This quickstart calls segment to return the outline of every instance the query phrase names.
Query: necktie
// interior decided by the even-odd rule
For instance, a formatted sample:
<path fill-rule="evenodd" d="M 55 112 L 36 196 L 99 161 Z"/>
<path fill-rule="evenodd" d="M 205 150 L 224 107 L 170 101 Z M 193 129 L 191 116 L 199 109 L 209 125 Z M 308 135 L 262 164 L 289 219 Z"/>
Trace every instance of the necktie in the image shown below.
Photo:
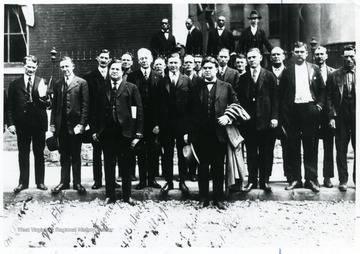
<path fill-rule="evenodd" d="M 148 79 L 148 75 L 146 69 L 144 71 L 144 77 L 146 81 Z"/>
<path fill-rule="evenodd" d="M 252 78 L 254 82 L 255 84 L 257 80 L 257 69 L 254 69 L 253 72 Z"/>
<path fill-rule="evenodd" d="M 31 77 L 29 77 L 27 85 L 27 92 L 29 95 L 29 102 L 33 102 L 32 97 L 32 84 Z"/>
<path fill-rule="evenodd" d="M 174 73 L 171 80 L 171 82 L 174 88 L 176 85 L 176 76 Z"/>
<path fill-rule="evenodd" d="M 116 82 L 114 82 L 113 85 L 111 97 L 112 112 L 112 116 L 114 121 L 117 122 L 116 105 L 116 97 L 117 93 Z"/>

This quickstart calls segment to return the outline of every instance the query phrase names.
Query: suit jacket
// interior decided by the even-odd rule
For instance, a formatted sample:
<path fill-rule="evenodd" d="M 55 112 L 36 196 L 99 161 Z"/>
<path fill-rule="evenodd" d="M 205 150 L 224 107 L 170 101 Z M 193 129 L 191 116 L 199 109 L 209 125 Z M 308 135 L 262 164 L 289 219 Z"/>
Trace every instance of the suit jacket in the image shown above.
<path fill-rule="evenodd" d="M 135 84 L 122 80 L 122 81 L 117 91 L 116 102 L 116 112 L 118 121 L 122 128 L 122 136 L 129 138 L 133 138 L 136 133 L 143 134 L 143 109 L 139 91 Z M 93 134 L 95 133 L 99 134 L 100 140 L 104 132 L 105 128 L 113 121 L 111 98 L 112 89 L 110 80 L 107 80 L 104 86 L 99 87 L 95 104 L 95 109 L 92 113 L 91 129 Z M 132 106 L 136 108 L 136 117 L 134 122 L 132 112 Z"/>
<path fill-rule="evenodd" d="M 150 72 L 149 78 L 150 80 L 150 87 L 146 87 L 145 79 L 141 70 L 139 69 L 129 74 L 127 81 L 136 85 L 140 93 L 143 108 L 144 116 L 144 128 L 148 130 L 152 131 L 154 127 L 158 125 L 158 114 L 157 109 L 158 97 L 157 88 L 159 80 L 164 79 L 159 74 L 149 68 Z"/>
<path fill-rule="evenodd" d="M 24 127 L 26 118 L 25 117 L 27 109 L 27 102 L 29 98 L 24 80 L 23 76 L 19 77 L 21 78 L 16 79 L 10 83 L 8 90 L 8 94 L 7 109 L 6 113 L 7 115 L 7 126 L 15 125 L 16 129 L 20 130 Z M 35 76 L 33 87 L 32 97 L 34 105 L 36 109 L 36 113 L 38 116 L 41 126 L 42 131 L 46 132 L 48 127 L 48 120 L 47 116 L 46 109 L 49 105 L 39 100 L 39 95 L 38 88 L 41 78 L 37 76 Z"/>
<path fill-rule="evenodd" d="M 185 75 L 180 73 L 175 89 L 175 93 L 173 96 L 170 92 L 171 82 L 169 76 L 165 76 L 161 83 L 159 81 L 158 94 L 158 101 L 159 99 L 158 107 L 159 119 L 160 135 L 165 135 L 173 133 L 179 135 L 187 133 L 188 125 L 188 120 L 190 109 L 190 94 L 192 87 L 192 83 L 189 77 Z"/>
<path fill-rule="evenodd" d="M 98 68 L 94 70 L 89 72 L 84 75 L 84 79 L 86 80 L 88 84 L 89 94 L 89 108 L 90 114 L 94 106 L 97 94 L 97 91 L 99 87 L 104 85 L 105 84 L 105 80 L 108 79 L 109 77 L 109 75 L 107 75 L 106 79 L 104 79 L 104 78 L 98 69 Z"/>
<path fill-rule="evenodd" d="M 225 28 L 221 36 L 219 36 L 217 29 L 213 29 L 209 31 L 209 32 L 207 48 L 207 55 L 217 56 L 220 49 L 222 48 L 226 48 L 230 50 L 230 52 L 234 51 L 235 49 L 235 43 L 233 35 L 231 31 Z"/>
<path fill-rule="evenodd" d="M 203 36 L 201 31 L 196 28 L 195 27 L 191 33 L 187 35 L 186 46 L 186 54 L 191 54 L 193 55 L 198 54 L 202 55 L 203 53 Z"/>
<path fill-rule="evenodd" d="M 279 119 L 283 125 L 287 126 L 291 123 L 291 119 L 293 116 L 293 112 L 295 97 L 296 88 L 295 85 L 295 66 L 293 65 L 283 71 L 279 86 Z M 315 103 L 320 106 L 324 111 L 326 98 L 325 89 L 325 85 L 320 72 L 319 67 L 313 64 L 306 62 L 306 66 L 308 71 L 309 82 L 311 95 Z"/>
<path fill-rule="evenodd" d="M 220 73 L 219 71 L 217 74 L 217 78 L 225 82 L 229 83 L 233 86 L 234 90 L 235 88 L 238 83 L 240 76 L 239 72 L 236 70 L 229 67 L 226 68 L 223 78 Z M 220 71 L 220 68 L 219 69 Z"/>
<path fill-rule="evenodd" d="M 254 36 L 252 33 L 249 25 L 243 32 L 240 37 L 236 52 L 239 53 L 246 54 L 250 48 L 258 48 L 263 56 L 264 49 L 264 45 L 268 51 L 270 53 L 273 47 L 267 38 L 266 37 L 265 32 L 263 29 L 257 28 L 257 31 Z"/>
<path fill-rule="evenodd" d="M 343 93 L 344 87 L 346 84 L 345 76 L 345 72 L 343 67 L 340 68 L 331 73 L 327 80 L 326 85 L 326 92 L 327 112 L 329 119 L 335 119 L 340 113 L 341 106 L 343 101 Z M 354 113 L 355 111 L 355 104 L 352 104 L 353 108 L 351 109 Z M 356 82 L 356 79 L 353 81 Z M 355 89 L 354 86 L 353 89 Z"/>
<path fill-rule="evenodd" d="M 205 81 L 202 78 L 193 88 L 191 94 L 191 103 L 192 103 L 190 115 L 189 136 L 189 141 L 196 144 L 198 143 L 199 136 L 205 133 L 205 130 L 209 128 L 208 124 L 206 108 L 207 101 L 203 101 L 203 94 L 204 90 L 208 91 Z M 217 79 L 215 86 L 215 118 L 218 118 L 223 115 L 225 111 L 228 106 L 233 103 L 239 103 L 234 90 L 230 84 L 223 81 Z M 219 142 L 226 142 L 226 131 L 224 126 L 217 125 L 215 131 Z"/>
<path fill-rule="evenodd" d="M 63 77 L 54 84 L 54 91 L 50 124 L 55 126 L 56 134 L 59 134 L 60 129 L 62 121 L 62 113 L 63 107 L 66 107 L 67 121 L 67 127 L 70 134 L 74 135 L 74 127 L 79 124 L 83 125 L 85 127 L 88 122 L 89 118 L 89 91 L 87 81 L 79 77 L 75 76 L 71 82 L 68 86 L 66 96 L 66 105 L 63 105 L 63 91 L 65 83 L 65 79 Z"/>
<path fill-rule="evenodd" d="M 163 32 L 160 30 L 153 35 L 151 39 L 151 50 L 153 54 L 154 57 L 156 57 L 160 55 L 165 56 L 172 52 L 176 45 L 176 41 L 174 36 L 169 33 L 169 36 L 167 40 Z"/>
<path fill-rule="evenodd" d="M 240 104 L 250 115 L 253 120 L 255 120 L 256 128 L 258 130 L 265 130 L 269 128 L 271 119 L 278 119 L 279 103 L 278 87 L 276 82 L 276 78 L 274 74 L 263 68 L 261 68 L 256 84 L 257 88 L 257 97 L 255 98 L 256 104 L 256 109 L 251 108 L 253 107 L 252 102 L 250 96 L 250 90 L 253 84 L 253 81 L 251 76 L 251 72 L 249 69 L 244 75 L 240 75 L 239 84 L 236 91 Z M 256 113 L 256 115 L 252 115 L 251 111 Z"/>

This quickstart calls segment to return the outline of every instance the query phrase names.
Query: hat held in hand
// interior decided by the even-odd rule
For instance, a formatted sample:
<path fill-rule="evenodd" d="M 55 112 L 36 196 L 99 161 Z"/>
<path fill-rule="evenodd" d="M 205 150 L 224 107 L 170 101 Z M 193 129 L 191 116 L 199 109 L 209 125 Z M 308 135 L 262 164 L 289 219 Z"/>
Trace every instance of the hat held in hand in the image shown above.
<path fill-rule="evenodd" d="M 188 165 L 196 165 L 200 163 L 197 155 L 196 155 L 194 147 L 192 143 L 189 144 L 183 147 L 183 154 L 185 158 Z"/>
<path fill-rule="evenodd" d="M 55 151 L 59 149 L 59 144 L 58 137 L 54 136 L 52 136 L 46 139 L 46 144 L 47 146 L 49 151 Z"/>

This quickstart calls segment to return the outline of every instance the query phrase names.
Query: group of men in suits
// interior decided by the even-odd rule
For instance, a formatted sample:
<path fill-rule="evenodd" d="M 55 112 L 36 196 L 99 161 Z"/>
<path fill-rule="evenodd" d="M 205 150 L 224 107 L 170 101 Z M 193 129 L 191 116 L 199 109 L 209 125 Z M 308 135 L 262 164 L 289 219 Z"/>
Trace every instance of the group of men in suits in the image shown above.
<path fill-rule="evenodd" d="M 326 48 L 318 46 L 313 57 L 317 65 L 305 62 L 308 54 L 306 43 L 296 42 L 292 50 L 294 65 L 284 67 L 284 51 L 278 47 L 270 48 L 271 69 L 267 70 L 261 66 L 262 52 L 259 48 L 253 47 L 235 57 L 236 70 L 229 67 L 230 52 L 228 48 L 220 48 L 216 57 L 187 54 L 183 63 L 178 53 L 171 53 L 166 64 L 162 58 L 151 67 L 154 55 L 161 54 L 144 48 L 138 50 L 137 57 L 140 69 L 131 71 L 133 56 L 128 53 L 123 55 L 124 60 L 111 59 L 109 50 L 102 50 L 97 57 L 98 67 L 81 78 L 74 74 L 75 65 L 70 57 L 63 57 L 59 63 L 63 77 L 54 83 L 52 96 L 38 92 L 42 81 L 35 73 L 39 63 L 35 56 L 24 57 L 24 76 L 11 82 L 8 92 L 7 120 L 9 131 L 18 136 L 20 177 L 18 186 L 13 190 L 18 193 L 29 186 L 29 154 L 31 140 L 33 145 L 37 189 L 46 190 L 44 183 L 44 158 L 43 153 L 48 122 L 46 110 L 51 108 L 50 130 L 58 138 L 61 167 L 60 183 L 52 190 L 52 194 L 70 188 L 70 171 L 72 167 L 73 188 L 80 193 L 87 192 L 81 184 L 81 144 L 85 126 L 89 124 L 93 142 L 93 159 L 94 189 L 102 188 L 102 165 L 101 156 L 103 151 L 107 204 L 116 201 L 115 189 L 117 185 L 115 178 L 116 161 L 121 169 L 123 200 L 132 205 L 136 204 L 131 198 L 131 175 L 135 168 L 136 155 L 138 160 L 140 182 L 135 189 L 142 189 L 147 186 L 160 189 L 164 195 L 174 188 L 173 161 L 175 145 L 177 150 L 179 173 L 179 188 L 185 196 L 190 193 L 187 186 L 188 170 L 182 149 L 187 143 L 192 143 L 197 150 L 200 163 L 197 177 L 195 168 L 190 170 L 190 179 L 199 181 L 200 207 L 207 207 L 210 201 L 209 190 L 210 168 L 213 181 L 213 202 L 218 208 L 225 209 L 223 184 L 224 178 L 224 161 L 226 150 L 225 126 L 233 122 L 224 114 L 228 105 L 235 103 L 240 104 L 250 116 L 250 120 L 240 124 L 239 130 L 245 139 L 249 175 L 248 182 L 242 191 L 249 191 L 259 187 L 267 192 L 271 191 L 269 180 L 272 170 L 275 138 L 281 139 L 283 149 L 284 173 L 289 183 L 287 190 L 303 187 L 301 168 L 301 142 L 303 146 L 305 177 L 305 187 L 315 192 L 320 190 L 317 171 L 319 137 L 323 138 L 324 150 L 324 187 L 333 187 L 330 179 L 334 176 L 333 157 L 334 132 L 341 192 L 346 191 L 348 179 L 346 156 L 350 139 L 355 150 L 355 46 L 345 46 L 343 56 L 345 66 L 335 71 L 326 65 Z M 162 148 L 162 169 L 166 184 L 162 187 L 155 181 L 159 168 L 159 152 L 155 149 L 158 141 Z M 186 23 L 190 33 L 194 31 L 193 23 L 189 18 Z M 256 12 L 248 17 L 251 21 L 262 18 Z M 163 30 L 169 29 L 168 20 L 164 19 L 162 23 Z M 143 144 L 137 153 L 134 152 L 139 144 Z M 224 27 L 225 19 L 221 19 L 219 23 Z M 353 178 L 355 182 L 355 162 Z"/>

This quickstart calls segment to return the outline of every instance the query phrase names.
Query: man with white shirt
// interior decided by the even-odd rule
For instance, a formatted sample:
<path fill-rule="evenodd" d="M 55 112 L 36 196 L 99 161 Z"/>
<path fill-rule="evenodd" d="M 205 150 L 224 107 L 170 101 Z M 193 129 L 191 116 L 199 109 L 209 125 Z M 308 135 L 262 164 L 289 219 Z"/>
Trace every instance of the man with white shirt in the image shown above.
<path fill-rule="evenodd" d="M 271 44 L 267 38 L 264 30 L 259 27 L 259 22 L 262 17 L 256 10 L 252 10 L 247 18 L 249 19 L 250 25 L 249 27 L 248 27 L 241 33 L 238 45 L 236 51 L 238 53 L 246 54 L 250 48 L 258 48 L 260 51 L 261 55 L 264 55 L 264 45 L 268 52 L 271 52 L 272 48 Z"/>
<path fill-rule="evenodd" d="M 239 83 L 236 91 L 240 104 L 251 117 L 249 121 L 241 124 L 240 129 L 244 137 L 247 154 L 247 161 L 249 174 L 248 183 L 243 190 L 246 192 L 257 188 L 259 182 L 260 188 L 267 192 L 271 192 L 271 187 L 269 184 L 269 178 L 271 174 L 271 167 L 273 156 L 273 145 L 272 141 L 273 137 L 272 130 L 278 126 L 278 89 L 275 77 L 272 73 L 261 67 L 260 63 L 262 59 L 259 49 L 253 48 L 248 51 L 247 55 L 247 59 L 250 71 L 240 77 Z"/>
<path fill-rule="evenodd" d="M 185 23 L 188 32 L 185 49 L 186 49 L 186 54 L 193 54 L 191 55 L 199 54 L 203 54 L 203 36 L 201 31 L 196 28 L 192 19 L 188 18 Z"/>
<path fill-rule="evenodd" d="M 230 54 L 228 49 L 224 48 L 222 48 L 219 52 L 217 59 L 218 59 L 219 65 L 219 70 L 217 74 L 217 78 L 232 85 L 234 89 L 238 83 L 239 77 L 240 76 L 239 72 L 234 69 L 231 68 L 227 65 L 230 59 Z"/>
<path fill-rule="evenodd" d="M 303 186 L 301 170 L 301 142 L 303 143 L 303 147 L 305 175 L 305 188 L 309 188 L 314 192 L 319 192 L 320 190 L 318 183 L 317 166 L 317 158 L 316 135 L 318 129 L 321 112 L 325 106 L 325 85 L 319 69 L 316 65 L 306 62 L 306 58 L 308 54 L 306 45 L 302 42 L 295 42 L 292 52 L 295 64 L 284 70 L 281 78 L 279 87 L 280 105 L 279 115 L 280 123 L 285 129 L 288 137 L 289 151 L 289 158 L 292 182 L 285 189 L 292 190 Z"/>
<path fill-rule="evenodd" d="M 158 96 L 157 91 L 158 82 L 163 78 L 160 75 L 151 69 L 151 64 L 153 60 L 151 51 L 145 48 L 142 48 L 137 51 L 138 62 L 141 68 L 129 74 L 127 81 L 136 85 L 139 90 L 143 107 L 144 129 L 144 136 L 145 144 L 144 149 L 141 149 L 137 155 L 138 159 L 139 176 L 140 180 L 139 184 L 136 187 L 137 190 L 142 189 L 148 186 L 154 188 L 162 188 L 156 181 L 155 178 L 159 171 L 159 156 L 154 152 L 155 141 L 159 132 L 158 126 L 157 111 Z M 132 170 L 135 171 L 135 154 L 133 158 Z"/>
<path fill-rule="evenodd" d="M 97 59 L 98 64 L 97 68 L 85 74 L 84 79 L 87 81 L 89 90 L 89 107 L 90 115 L 94 107 L 95 102 L 97 95 L 97 91 L 99 87 L 103 86 L 108 78 L 108 66 L 111 61 L 110 51 L 106 49 L 100 50 L 100 52 L 96 59 Z M 93 177 L 94 183 L 91 189 L 98 189 L 102 187 L 102 161 L 101 154 L 102 156 L 102 151 L 101 147 L 98 142 L 92 142 L 93 150 Z"/>
<path fill-rule="evenodd" d="M 158 115 L 160 142 L 164 150 L 162 158 L 162 171 L 166 182 L 161 191 L 164 195 L 174 188 L 173 179 L 173 168 L 174 146 L 176 145 L 178 159 L 179 179 L 180 177 L 179 187 L 183 194 L 187 195 L 189 191 L 185 183 L 187 172 L 186 162 L 182 150 L 185 145 L 184 136 L 188 130 L 188 116 L 190 109 L 190 95 L 192 83 L 189 77 L 180 73 L 181 61 L 179 54 L 173 53 L 168 59 L 169 74 L 158 84 Z"/>
<path fill-rule="evenodd" d="M 166 56 L 174 50 L 176 45 L 176 40 L 174 36 L 170 33 L 170 28 L 169 19 L 165 18 L 161 20 L 161 30 L 157 32 L 151 37 L 151 42 L 150 47 L 154 58 L 158 57 L 159 56 L 165 57 Z"/>
<path fill-rule="evenodd" d="M 24 58 L 23 64 L 24 70 L 24 75 L 10 83 L 8 93 L 7 110 L 3 113 L 7 115 L 8 131 L 17 137 L 18 153 L 20 174 L 19 179 L 19 185 L 13 190 L 16 193 L 28 188 L 29 184 L 30 158 L 29 159 L 31 141 L 32 141 L 35 166 L 35 181 L 38 189 L 43 190 L 48 190 L 44 183 L 44 168 L 45 170 L 44 159 L 45 136 L 48 126 L 48 120 L 46 110 L 50 105 L 50 97 L 47 93 L 43 94 L 39 91 L 45 87 L 44 81 L 39 77 L 35 75 L 38 65 L 38 60 L 34 55 L 29 55 Z"/>
<path fill-rule="evenodd" d="M 333 155 L 334 145 L 334 133 L 329 124 L 329 119 L 326 110 L 323 110 L 321 114 L 321 119 L 319 132 L 316 140 L 319 142 L 319 138 L 323 140 L 323 150 L 324 154 L 323 161 L 323 175 L 324 179 L 323 183 L 325 187 L 331 188 L 334 186 L 331 182 L 331 178 L 334 177 L 334 159 Z M 331 68 L 332 67 L 327 66 L 326 61 L 328 57 L 327 52 L 327 48 L 320 46 L 315 49 L 314 53 L 314 57 L 315 63 L 319 66 L 325 85 L 327 80 L 330 75 L 335 69 Z"/>
<path fill-rule="evenodd" d="M 232 32 L 225 27 L 226 23 L 226 18 L 223 16 L 219 16 L 217 20 L 217 27 L 209 31 L 208 41 L 207 48 L 207 55 L 210 56 L 214 56 L 214 57 L 218 55 L 220 49 L 225 48 L 229 49 L 232 53 L 235 49 L 235 43 L 234 38 Z"/>
<path fill-rule="evenodd" d="M 51 190 L 54 194 L 66 189 L 70 188 L 70 171 L 72 167 L 73 179 L 73 189 L 78 191 L 81 194 L 86 192 L 85 188 L 81 185 L 81 155 L 82 135 L 86 126 L 89 121 L 89 91 L 87 81 L 79 77 L 75 76 L 74 71 L 75 65 L 70 57 L 65 56 L 60 61 L 60 68 L 64 77 L 55 82 L 50 124 L 50 131 L 59 138 L 59 147 L 61 170 L 61 177 L 60 184 Z"/>

